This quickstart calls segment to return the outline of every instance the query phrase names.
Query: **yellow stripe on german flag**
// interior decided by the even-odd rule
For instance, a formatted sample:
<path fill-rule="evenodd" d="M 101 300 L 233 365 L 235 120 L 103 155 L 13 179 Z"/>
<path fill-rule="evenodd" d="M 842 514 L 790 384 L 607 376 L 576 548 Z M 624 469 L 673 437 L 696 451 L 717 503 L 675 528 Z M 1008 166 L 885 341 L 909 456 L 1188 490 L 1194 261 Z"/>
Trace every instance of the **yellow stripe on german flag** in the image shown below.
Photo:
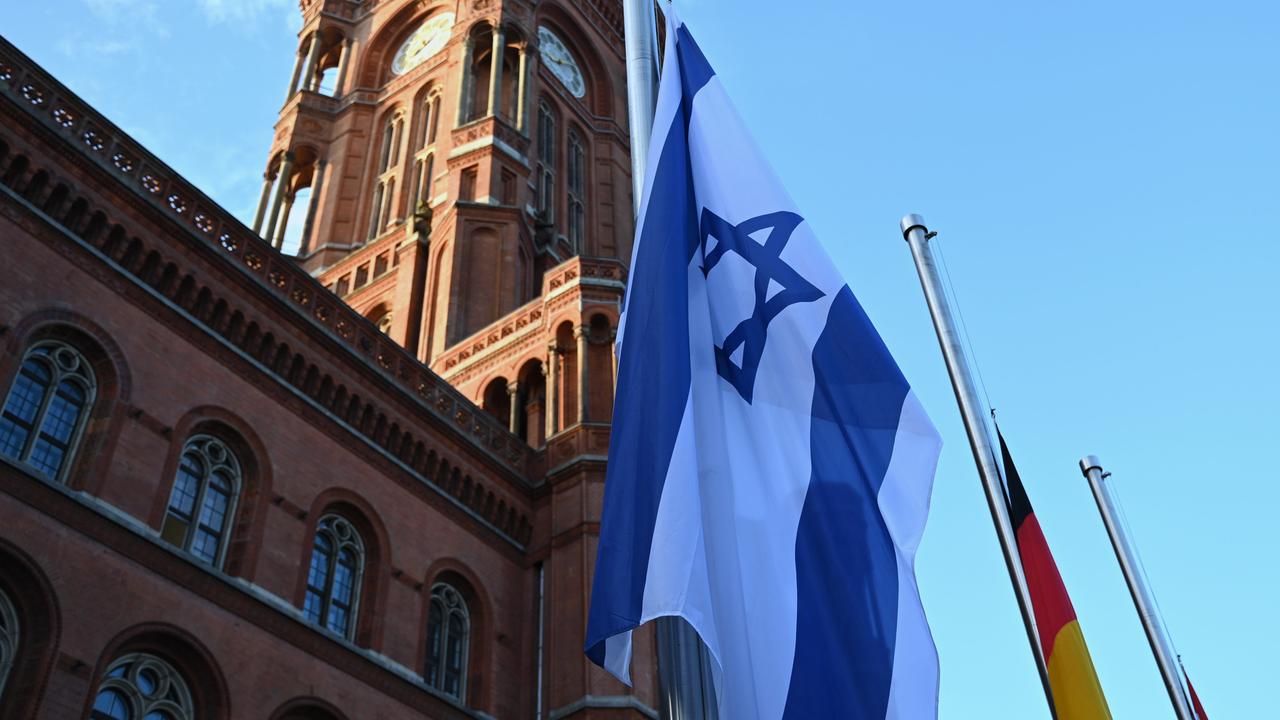
<path fill-rule="evenodd" d="M 1112 717 L 1100 685 L 1075 611 L 1001 433 L 999 438 L 1005 470 L 1010 514 L 1038 628 L 1042 650 L 1048 666 L 1048 673 L 1058 720 L 1108 720 Z"/>

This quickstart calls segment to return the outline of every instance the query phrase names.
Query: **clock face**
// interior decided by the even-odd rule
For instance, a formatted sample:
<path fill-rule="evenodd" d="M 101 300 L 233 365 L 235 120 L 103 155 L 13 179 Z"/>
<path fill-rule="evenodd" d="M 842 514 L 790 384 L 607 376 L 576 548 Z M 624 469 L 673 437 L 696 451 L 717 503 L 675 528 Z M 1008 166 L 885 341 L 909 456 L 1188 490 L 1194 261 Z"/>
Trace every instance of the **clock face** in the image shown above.
<path fill-rule="evenodd" d="M 428 18 L 405 40 L 396 53 L 392 61 L 391 70 L 394 75 L 401 75 L 416 67 L 442 50 L 448 41 L 455 18 L 454 13 L 442 13 Z"/>
<path fill-rule="evenodd" d="M 538 31 L 540 55 L 542 60 L 551 71 L 575 97 L 582 99 L 585 95 L 586 89 L 584 79 L 577 63 L 570 52 L 557 35 L 545 26 L 539 26 Z"/>

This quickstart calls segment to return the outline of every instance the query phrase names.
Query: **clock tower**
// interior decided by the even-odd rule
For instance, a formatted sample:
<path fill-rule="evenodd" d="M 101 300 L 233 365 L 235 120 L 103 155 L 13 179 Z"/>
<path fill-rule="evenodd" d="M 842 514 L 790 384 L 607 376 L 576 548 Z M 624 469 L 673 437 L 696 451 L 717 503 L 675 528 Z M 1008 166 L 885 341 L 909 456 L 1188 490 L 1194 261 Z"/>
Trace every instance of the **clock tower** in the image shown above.
<path fill-rule="evenodd" d="M 304 25 L 268 157 L 253 229 L 534 449 L 541 510 L 529 551 L 530 587 L 537 581 L 547 635 L 538 652 L 544 712 L 574 707 L 573 717 L 628 717 L 653 706 L 654 674 L 651 635 L 637 632 L 633 693 L 588 663 L 582 651 L 608 446 L 615 364 L 613 348 L 633 230 L 621 4 L 614 0 L 301 0 Z"/>

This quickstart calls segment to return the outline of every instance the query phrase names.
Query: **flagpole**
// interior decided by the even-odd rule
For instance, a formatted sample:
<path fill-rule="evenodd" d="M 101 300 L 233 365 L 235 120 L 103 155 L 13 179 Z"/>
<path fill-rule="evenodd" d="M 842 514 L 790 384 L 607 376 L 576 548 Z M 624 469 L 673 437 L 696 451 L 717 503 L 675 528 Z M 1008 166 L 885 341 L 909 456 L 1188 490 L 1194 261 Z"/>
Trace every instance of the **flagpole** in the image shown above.
<path fill-rule="evenodd" d="M 904 238 L 909 244 L 970 443 L 1000 545 L 1042 684 L 1051 715 L 1057 717 L 1045 659 L 1042 652 L 1026 580 L 1017 549 L 1016 536 L 1010 520 L 1003 483 L 996 462 L 995 445 L 970 369 L 970 363 L 961 344 L 951 309 L 945 295 L 929 241 L 935 235 L 929 232 L 921 216 L 912 213 L 902 219 L 900 225 Z"/>
<path fill-rule="evenodd" d="M 1088 481 L 1137 611 L 1177 717 L 1181 720 L 1196 720 L 1175 663 L 1175 656 L 1169 639 L 1159 619 L 1153 596 L 1144 574 L 1139 571 L 1136 551 L 1123 526 L 1117 521 L 1116 504 L 1107 481 L 1111 474 L 1103 470 L 1097 457 L 1091 455 L 1079 460 L 1080 469 Z"/>
<path fill-rule="evenodd" d="M 660 710 L 664 720 L 716 720 L 718 714 L 708 651 L 691 625 L 679 617 L 663 617 L 655 619 L 655 636 L 657 648 Z M 650 137 L 658 91 L 659 74 L 656 20 L 653 0 L 623 0 L 625 49 L 633 192 L 633 210 L 638 219 L 642 201 Z"/>

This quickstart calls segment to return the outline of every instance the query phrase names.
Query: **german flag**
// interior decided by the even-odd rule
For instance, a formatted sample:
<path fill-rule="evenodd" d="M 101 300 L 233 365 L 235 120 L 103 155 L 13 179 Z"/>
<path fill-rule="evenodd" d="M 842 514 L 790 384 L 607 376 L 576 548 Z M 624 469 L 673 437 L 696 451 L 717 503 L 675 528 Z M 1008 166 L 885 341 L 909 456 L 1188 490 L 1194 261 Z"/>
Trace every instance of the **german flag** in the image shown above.
<path fill-rule="evenodd" d="M 1110 719 L 1111 715 L 1092 663 L 1075 611 L 1001 433 L 999 437 L 1006 478 L 1010 516 L 1014 528 L 1022 566 L 1027 580 L 1042 649 L 1046 662 L 1058 720 L 1087 720 Z"/>
<path fill-rule="evenodd" d="M 1189 692 L 1193 710 L 1197 720 L 1208 720 L 1207 715 L 1204 710 L 1200 700 L 1186 672 L 1185 667 L 1179 661 L 1184 677 Z"/>

